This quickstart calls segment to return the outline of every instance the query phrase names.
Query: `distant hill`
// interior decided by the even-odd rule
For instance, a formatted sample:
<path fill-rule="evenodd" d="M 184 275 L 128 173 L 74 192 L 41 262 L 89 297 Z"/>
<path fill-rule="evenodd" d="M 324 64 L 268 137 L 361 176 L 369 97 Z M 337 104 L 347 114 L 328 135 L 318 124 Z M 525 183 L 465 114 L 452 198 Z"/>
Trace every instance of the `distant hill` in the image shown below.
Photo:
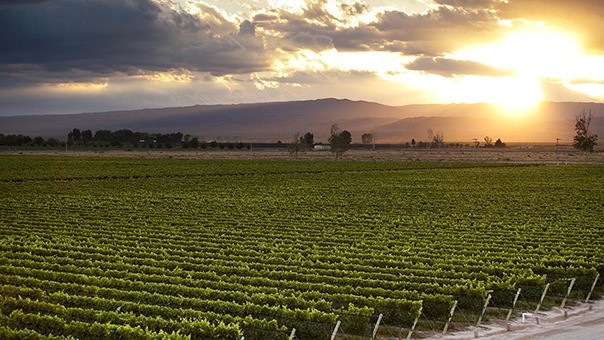
<path fill-rule="evenodd" d="M 369 102 L 330 98 L 317 100 L 228 105 L 213 105 L 60 115 L 0 116 L 0 133 L 50 137 L 65 139 L 68 132 L 74 128 L 96 131 L 102 129 L 114 130 L 125 129 L 148 132 L 178 132 L 199 136 L 202 140 L 273 142 L 280 140 L 287 143 L 296 132 L 314 134 L 316 142 L 326 141 L 332 124 L 336 123 L 353 134 L 353 142 L 360 142 L 361 133 L 374 132 L 379 143 L 393 143 L 408 142 L 413 138 L 418 141 L 427 139 L 427 129 L 443 133 L 446 142 L 460 142 L 469 143 L 474 138 L 481 140 L 487 135 L 495 139 L 500 138 L 505 142 L 555 142 L 557 137 L 566 143 L 572 142 L 575 115 L 584 110 L 593 110 L 592 131 L 599 134 L 604 141 L 604 103 L 544 103 L 534 112 L 518 117 L 503 114 L 500 109 L 490 104 L 410 105 L 398 107 Z"/>

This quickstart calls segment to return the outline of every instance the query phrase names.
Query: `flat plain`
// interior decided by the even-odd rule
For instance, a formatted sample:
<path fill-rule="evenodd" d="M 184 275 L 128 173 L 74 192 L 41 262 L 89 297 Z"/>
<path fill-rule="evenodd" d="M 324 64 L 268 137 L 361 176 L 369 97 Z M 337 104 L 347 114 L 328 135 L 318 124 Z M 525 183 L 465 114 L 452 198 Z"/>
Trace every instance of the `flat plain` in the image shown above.
<path fill-rule="evenodd" d="M 220 152 L 98 153 L 92 155 L 1 155 L 0 182 L 2 215 L 0 221 L 0 334 L 6 337 L 199 338 L 287 339 L 295 327 L 297 339 L 328 339 L 339 321 L 338 338 L 370 335 L 379 314 L 383 314 L 378 334 L 385 338 L 407 334 L 419 316 L 419 333 L 441 330 L 456 302 L 454 320 L 460 327 L 475 322 L 488 298 L 487 318 L 503 318 L 520 287 L 519 308 L 534 308 L 548 282 L 547 305 L 552 306 L 561 302 L 572 279 L 576 279 L 570 301 L 585 299 L 598 273 L 603 274 L 604 254 L 604 167 L 598 164 L 575 164 L 554 153 L 541 163 L 503 161 L 479 162 L 468 151 L 467 160 L 423 161 L 424 152 L 391 161 L 381 160 L 384 153 L 360 151 L 347 153 L 342 161 L 334 161 L 329 153 L 304 153 L 296 161 L 285 152 L 256 152 L 254 159 L 217 159 Z M 595 295 L 601 295 L 601 280 Z"/>

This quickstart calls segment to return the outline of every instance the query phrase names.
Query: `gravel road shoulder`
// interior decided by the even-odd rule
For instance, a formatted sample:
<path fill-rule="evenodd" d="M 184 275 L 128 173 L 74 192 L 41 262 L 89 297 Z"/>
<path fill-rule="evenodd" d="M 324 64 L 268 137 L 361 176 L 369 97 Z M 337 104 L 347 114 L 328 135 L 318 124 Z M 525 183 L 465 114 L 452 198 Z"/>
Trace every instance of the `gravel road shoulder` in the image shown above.
<path fill-rule="evenodd" d="M 510 321 L 510 331 L 504 321 L 494 321 L 479 327 L 474 327 L 470 329 L 432 337 L 429 339 L 459 340 L 470 339 L 507 340 L 525 340 L 542 339 L 555 340 L 578 339 L 604 339 L 604 300 L 580 304 L 562 309 L 557 308 L 544 312 L 525 317 L 524 324 L 520 316 Z"/>

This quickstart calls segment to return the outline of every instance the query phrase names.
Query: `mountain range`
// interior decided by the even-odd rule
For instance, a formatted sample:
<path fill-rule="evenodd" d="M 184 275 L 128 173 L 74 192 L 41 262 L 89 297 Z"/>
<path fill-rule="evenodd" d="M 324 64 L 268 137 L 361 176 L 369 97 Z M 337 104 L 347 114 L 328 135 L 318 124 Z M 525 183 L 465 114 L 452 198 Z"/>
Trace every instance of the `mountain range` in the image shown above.
<path fill-rule="evenodd" d="M 493 104 L 437 104 L 390 106 L 371 102 L 329 98 L 315 100 L 226 105 L 198 105 L 194 106 L 58 115 L 0 116 L 0 134 L 19 134 L 66 139 L 67 133 L 74 128 L 94 131 L 105 129 L 113 131 L 123 129 L 154 133 L 180 132 L 196 136 L 203 140 L 258 142 L 290 141 L 296 133 L 312 132 L 316 142 L 327 142 L 332 124 L 337 123 L 341 130 L 348 130 L 353 135 L 353 142 L 360 142 L 362 133 L 373 133 L 378 143 L 401 143 L 428 139 L 428 129 L 443 134 L 445 142 L 470 143 L 474 138 L 481 140 L 486 136 L 506 142 L 527 143 L 555 143 L 558 138 L 564 143 L 573 142 L 575 117 L 583 111 L 593 112 L 591 131 L 604 138 L 604 103 L 544 102 L 532 111 L 522 114 L 510 114 Z"/>

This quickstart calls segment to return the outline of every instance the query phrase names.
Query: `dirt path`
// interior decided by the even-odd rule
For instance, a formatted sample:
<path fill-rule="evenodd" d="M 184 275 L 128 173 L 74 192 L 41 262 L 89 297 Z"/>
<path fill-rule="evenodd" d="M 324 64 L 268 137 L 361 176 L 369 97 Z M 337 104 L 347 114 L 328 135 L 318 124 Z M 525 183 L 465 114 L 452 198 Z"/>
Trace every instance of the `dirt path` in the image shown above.
<path fill-rule="evenodd" d="M 503 149 L 473 149 L 469 148 L 434 149 L 404 149 L 364 150 L 356 149 L 347 151 L 341 158 L 345 161 L 389 161 L 412 162 L 485 162 L 518 163 L 557 164 L 561 165 L 576 163 L 597 163 L 604 164 L 604 152 L 595 152 L 591 154 L 586 154 L 567 147 L 558 151 L 553 147 L 537 147 L 533 148 L 512 147 Z M 148 149 L 118 150 L 83 150 L 75 148 L 67 150 L 0 150 L 0 155 L 42 155 L 65 156 L 124 157 L 199 159 L 248 159 L 293 160 L 294 156 L 290 155 L 285 148 L 241 150 L 202 149 L 192 150 L 175 149 L 171 150 Z M 295 159 L 302 160 L 334 160 L 334 155 L 328 151 L 316 151 L 312 150 L 298 155 Z"/>
<path fill-rule="evenodd" d="M 604 339 L 604 300 L 583 304 L 563 309 L 555 309 L 526 317 L 523 324 L 521 317 L 513 319 L 510 323 L 510 331 L 508 331 L 504 321 L 495 321 L 484 326 L 463 331 L 453 332 L 444 336 L 440 335 L 428 338 L 435 339 L 456 340 L 475 339 L 478 334 L 478 339 L 497 340 L 526 340 L 541 339 L 556 340 L 579 339 Z M 567 317 L 563 315 L 566 310 Z M 537 316 L 540 322 L 537 323 Z"/>

